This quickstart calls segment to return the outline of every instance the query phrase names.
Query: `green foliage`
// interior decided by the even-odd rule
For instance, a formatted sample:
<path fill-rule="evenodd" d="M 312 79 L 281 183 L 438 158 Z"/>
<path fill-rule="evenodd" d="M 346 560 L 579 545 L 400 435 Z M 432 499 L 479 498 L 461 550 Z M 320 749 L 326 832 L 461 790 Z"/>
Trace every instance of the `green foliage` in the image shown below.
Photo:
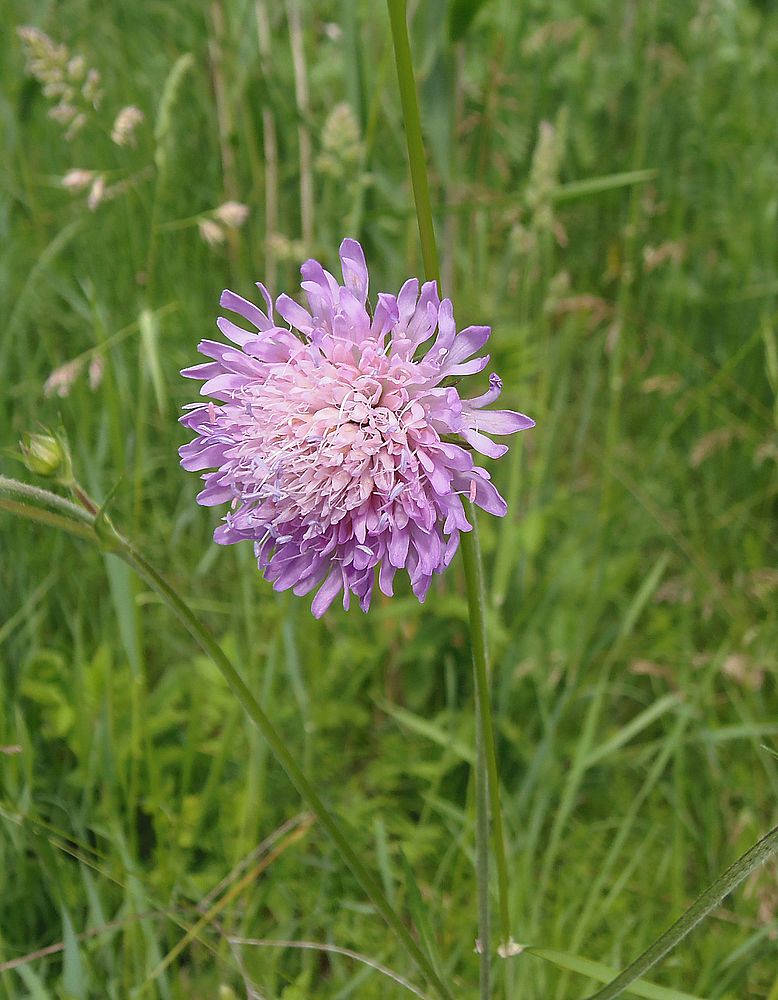
<path fill-rule="evenodd" d="M 517 940 L 534 948 L 494 968 L 516 998 L 573 1000 L 636 956 L 719 873 L 777 820 L 776 704 L 776 292 L 778 15 L 769 3 L 492 2 L 419 4 L 413 31 L 445 284 L 455 295 L 459 323 L 488 322 L 507 401 L 539 421 L 492 470 L 511 507 L 504 522 L 483 520 L 498 738 Z M 176 371 L 194 361 L 197 340 L 212 335 L 219 291 L 268 277 L 276 291 L 292 287 L 303 257 L 314 252 L 332 267 L 344 226 L 366 244 L 374 289 L 396 287 L 420 266 L 386 15 L 380 4 L 301 4 L 310 108 L 300 111 L 284 4 L 7 5 L 0 41 L 0 290 L 7 312 L 0 334 L 0 450 L 7 457 L 24 433 L 63 426 L 78 477 L 160 564 L 207 621 L 397 904 L 422 928 L 457 996 L 474 996 L 473 695 L 464 593 L 458 565 L 436 584 L 423 608 L 404 589 L 390 602 L 313 622 L 303 601 L 277 594 L 257 576 L 249 547 L 218 548 L 209 541 L 216 515 L 194 505 L 195 483 L 176 466 L 183 435 L 172 416 L 192 395 Z M 250 853 L 284 823 L 301 830 L 300 803 L 217 673 L 151 594 L 114 559 L 62 534 L 1 515 L 0 543 L 0 997 L 127 999 L 222 893 L 258 862 Z M 167 999 L 246 995 L 252 982 L 262 997 L 379 998 L 412 994 L 344 954 L 231 944 L 229 937 L 317 941 L 352 949 L 415 982 L 414 974 L 315 825 L 285 847 L 142 995 Z M 775 998 L 776 866 L 767 865 L 656 970 L 641 995 L 736 1000 Z M 32 21 L 101 73 L 102 101 L 72 138 L 47 112 L 56 104 L 28 74 L 14 26 Z M 300 174 L 309 170 L 315 191 L 314 244 L 301 247 Z M 118 111 L 133 104 L 145 115 L 124 146 L 110 139 Z M 244 225 L 228 224 L 218 208 L 236 200 L 251 209 Z M 259 58 L 257 10 L 266 12 L 270 55 Z M 299 160 L 301 123 L 312 135 L 311 160 Z M 268 166 L 269 137 L 276 136 L 277 177 Z M 17 475 L 22 466 L 3 456 L 2 471 Z"/>
<path fill-rule="evenodd" d="M 452 42 L 458 42 L 463 38 L 480 8 L 485 4 L 486 0 L 451 0 L 449 11 L 449 31 Z"/>

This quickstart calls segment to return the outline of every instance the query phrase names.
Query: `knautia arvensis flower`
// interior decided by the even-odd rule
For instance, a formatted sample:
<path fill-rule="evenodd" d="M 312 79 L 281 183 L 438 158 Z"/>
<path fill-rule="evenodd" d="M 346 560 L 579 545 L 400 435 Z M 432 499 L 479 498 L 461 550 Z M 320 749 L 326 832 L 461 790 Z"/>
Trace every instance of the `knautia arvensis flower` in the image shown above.
<path fill-rule="evenodd" d="M 198 436 L 179 450 L 185 470 L 207 470 L 198 502 L 207 506 L 230 503 L 231 508 L 213 536 L 222 545 L 251 539 L 260 568 L 275 589 L 304 594 L 319 586 L 311 611 L 319 618 L 342 590 L 346 609 L 353 593 L 365 611 L 369 606 L 376 576 L 382 593 L 392 595 L 395 571 L 405 568 L 417 598 L 423 602 L 433 575 L 450 564 L 458 545 L 460 532 L 471 530 L 461 497 L 500 517 L 507 508 L 486 470 L 474 464 L 473 451 L 498 459 L 508 449 L 485 435 L 508 434 L 533 426 L 533 420 L 513 411 L 484 409 L 500 395 L 501 379 L 491 374 L 487 392 L 470 399 L 462 399 L 459 379 L 483 371 L 490 358 L 479 355 L 491 329 L 474 325 L 457 333 L 450 299 L 440 300 L 434 283 L 408 279 L 397 296 L 380 292 L 372 314 L 367 305 L 368 273 L 360 243 L 347 238 L 341 245 L 342 285 L 314 259 L 301 268 L 309 311 L 285 294 L 274 301 L 260 282 L 267 312 L 231 291 L 223 292 L 220 304 L 255 327 L 249 331 L 222 317 L 216 325 L 232 343 L 201 341 L 198 351 L 214 360 L 183 370 L 184 376 L 204 380 L 201 393 L 215 401 L 191 404 L 181 422 Z M 289 325 L 277 325 L 275 314 Z"/>

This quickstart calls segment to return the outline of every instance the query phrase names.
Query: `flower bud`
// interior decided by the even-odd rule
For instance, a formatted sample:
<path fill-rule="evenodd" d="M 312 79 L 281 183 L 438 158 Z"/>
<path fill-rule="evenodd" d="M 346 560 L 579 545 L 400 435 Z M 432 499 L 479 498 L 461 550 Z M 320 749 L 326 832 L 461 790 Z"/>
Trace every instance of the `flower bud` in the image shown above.
<path fill-rule="evenodd" d="M 71 459 L 67 447 L 61 438 L 48 432 L 25 433 L 19 444 L 24 463 L 28 470 L 37 475 L 49 478 L 55 478 L 62 481 L 69 481 L 72 477 Z"/>

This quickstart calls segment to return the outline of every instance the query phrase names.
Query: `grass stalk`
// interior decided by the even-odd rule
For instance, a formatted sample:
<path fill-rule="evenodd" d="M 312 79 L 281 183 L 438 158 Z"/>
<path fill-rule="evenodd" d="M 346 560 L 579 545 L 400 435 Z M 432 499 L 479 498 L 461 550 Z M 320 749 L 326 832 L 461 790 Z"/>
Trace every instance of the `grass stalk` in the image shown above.
<path fill-rule="evenodd" d="M 233 112 L 233 105 L 226 76 L 226 64 L 225 53 L 228 43 L 224 9 L 221 2 L 211 2 L 209 10 L 211 30 L 208 47 L 210 68 L 215 104 L 219 146 L 222 169 L 222 183 L 225 201 L 241 201 L 238 179 L 233 135 L 235 130 Z M 240 238 L 236 229 L 228 227 L 226 233 L 231 264 L 235 269 L 239 258 Z"/>
<path fill-rule="evenodd" d="M 265 239 L 264 243 L 265 261 L 264 271 L 266 284 L 271 290 L 275 288 L 276 274 L 276 254 L 274 241 L 278 231 L 279 178 L 278 147 L 275 118 L 271 103 L 263 100 L 262 115 L 262 122 L 265 182 Z M 259 51 L 264 72 L 267 73 L 272 59 L 272 45 L 267 6 L 264 0 L 255 0 L 255 14 Z"/>
<path fill-rule="evenodd" d="M 309 123 L 310 111 L 310 103 L 307 70 L 305 59 L 303 27 L 299 0 L 287 0 L 287 12 L 295 85 L 295 97 L 299 122 L 298 126 L 300 178 L 301 231 L 303 243 L 309 251 L 313 245 L 314 229 L 313 149 Z"/>

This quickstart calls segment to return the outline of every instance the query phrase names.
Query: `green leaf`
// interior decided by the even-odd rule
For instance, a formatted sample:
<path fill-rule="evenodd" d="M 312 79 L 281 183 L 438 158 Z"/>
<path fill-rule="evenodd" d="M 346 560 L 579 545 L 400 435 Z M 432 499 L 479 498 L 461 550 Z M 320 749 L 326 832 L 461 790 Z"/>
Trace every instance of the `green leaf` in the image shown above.
<path fill-rule="evenodd" d="M 452 42 L 458 42 L 464 37 L 476 15 L 485 4 L 487 0 L 452 0 L 449 12 L 449 34 Z"/>
<path fill-rule="evenodd" d="M 28 1000 L 52 1000 L 52 995 L 46 988 L 43 980 L 29 965 L 20 965 L 15 970 L 29 992 Z"/>
<path fill-rule="evenodd" d="M 618 997 L 641 976 L 660 961 L 699 923 L 721 904 L 723 899 L 757 868 L 772 856 L 778 849 L 778 826 L 763 838 L 726 870 L 720 878 L 710 885 L 673 925 L 628 967 L 588 1000 L 614 1000 Z"/>
<path fill-rule="evenodd" d="M 67 910 L 63 907 L 61 913 L 62 917 L 64 950 L 63 951 L 63 970 L 62 983 L 65 994 L 75 1000 L 86 1000 L 87 994 L 87 986 L 84 966 L 77 937 L 71 920 Z"/>
<path fill-rule="evenodd" d="M 442 965 L 435 938 L 429 921 L 428 912 L 423 900 L 413 871 L 402 849 L 398 848 L 399 855 L 405 879 L 408 906 L 414 923 L 418 932 L 425 950 L 431 961 L 436 974 L 445 982 L 442 970 Z"/>
<path fill-rule="evenodd" d="M 590 752 L 585 759 L 584 766 L 588 768 L 619 749 L 630 741 L 663 715 L 680 704 L 683 700 L 681 695 L 674 693 L 669 693 L 660 698 L 639 714 L 612 736 Z"/>
<path fill-rule="evenodd" d="M 475 756 L 473 748 L 462 741 L 433 722 L 416 715 L 406 709 L 395 706 L 382 700 L 376 699 L 376 703 L 385 713 L 393 718 L 404 727 L 417 734 L 446 749 L 450 750 L 464 761 L 470 764 L 474 764 Z"/>
<path fill-rule="evenodd" d="M 117 555 L 107 553 L 104 559 L 109 580 L 109 586 L 118 622 L 118 630 L 127 659 L 135 677 L 139 674 L 141 667 L 141 655 L 138 638 L 133 577 L 130 570 Z"/>
<path fill-rule="evenodd" d="M 158 314 L 145 308 L 141 312 L 139 318 L 139 326 L 141 337 L 141 348 L 143 356 L 144 365 L 149 374 L 151 379 L 159 415 L 164 418 L 167 412 L 167 393 L 159 351 L 159 340 L 160 334 Z"/>
<path fill-rule="evenodd" d="M 614 975 L 615 970 L 605 964 L 576 955 L 545 948 L 528 947 L 523 950 L 556 966 L 582 975 L 600 982 L 605 982 Z M 702 1000 L 699 997 L 670 988 L 663 987 L 643 980 L 639 980 L 632 983 L 628 990 L 630 995 L 650 1000 Z"/>
<path fill-rule="evenodd" d="M 392 907 L 396 907 L 395 891 L 388 840 L 384 823 L 380 816 L 376 816 L 373 823 L 376 855 L 386 897 Z"/>
<path fill-rule="evenodd" d="M 658 171 L 653 168 L 644 169 L 584 179 L 558 186 L 552 192 L 552 200 L 557 203 L 571 200 L 605 192 L 623 187 L 648 182 L 657 176 Z"/>

